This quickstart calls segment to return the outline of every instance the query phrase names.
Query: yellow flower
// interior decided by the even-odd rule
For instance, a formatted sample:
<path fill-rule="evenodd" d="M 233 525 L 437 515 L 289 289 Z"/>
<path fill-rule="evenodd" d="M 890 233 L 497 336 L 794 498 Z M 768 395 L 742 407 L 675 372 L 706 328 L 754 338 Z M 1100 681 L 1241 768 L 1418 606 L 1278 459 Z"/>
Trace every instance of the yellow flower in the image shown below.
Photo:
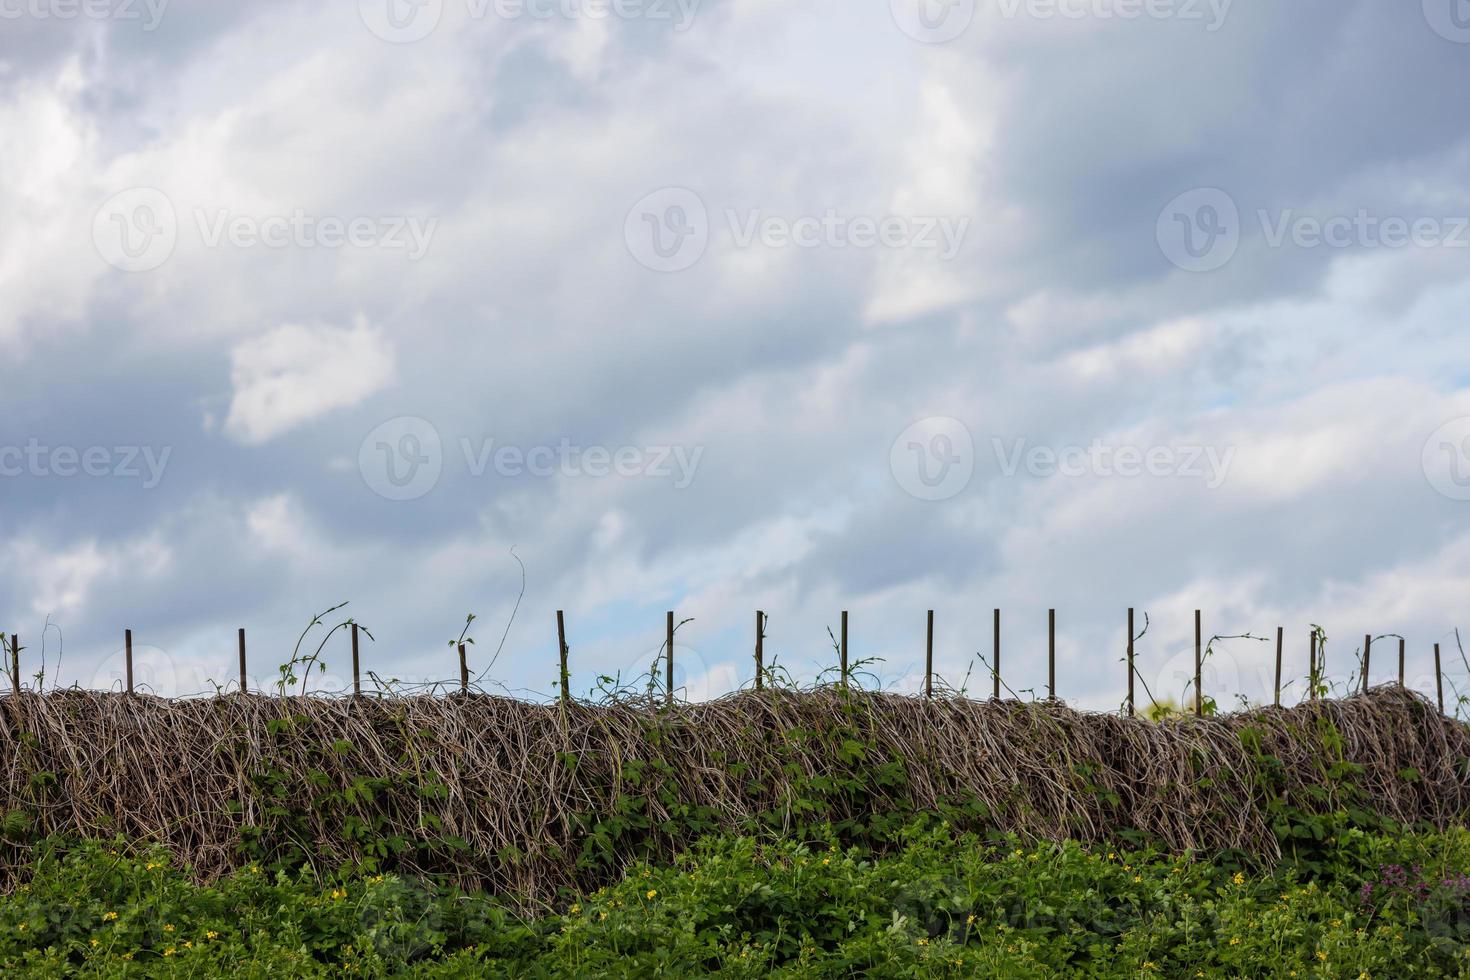
<path fill-rule="evenodd" d="M 1241 885 L 1245 883 L 1245 878 L 1243 873 L 1237 872 L 1233 878 L 1233 882 L 1237 885 Z"/>
<path fill-rule="evenodd" d="M 1330 921 L 1330 925 L 1335 928 L 1336 927 L 1340 927 L 1342 924 L 1341 920 L 1335 918 Z"/>
<path fill-rule="evenodd" d="M 652 899 L 656 897 L 657 893 L 657 889 L 650 889 L 646 894 L 647 899 Z"/>
<path fill-rule="evenodd" d="M 1323 951 L 1318 950 L 1316 954 L 1317 958 L 1321 961 L 1325 961 L 1327 958 L 1327 954 Z"/>
<path fill-rule="evenodd" d="M 1141 883 L 1143 879 L 1139 876 L 1134 876 L 1132 880 L 1135 883 Z"/>
<path fill-rule="evenodd" d="M 165 932 L 171 932 L 175 931 L 175 927 L 171 924 L 165 924 L 163 928 Z"/>
<path fill-rule="evenodd" d="M 182 945 L 186 948 L 192 948 L 192 941 L 185 941 Z"/>
<path fill-rule="evenodd" d="M 27 927 L 27 923 L 20 923 L 18 927 L 18 931 L 26 931 Z"/>
<path fill-rule="evenodd" d="M 172 947 L 165 950 L 163 955 L 167 957 L 175 954 L 176 950 Z"/>
<path fill-rule="evenodd" d="M 122 954 L 121 958 L 126 961 L 129 961 L 133 959 L 133 955 L 130 951 Z"/>
<path fill-rule="evenodd" d="M 206 932 L 206 938 L 210 940 L 215 940 L 218 936 L 218 932 L 211 930 Z"/>
<path fill-rule="evenodd" d="M 606 920 L 607 916 L 607 911 L 600 911 L 598 917 L 600 921 Z"/>
<path fill-rule="evenodd" d="M 248 867 L 248 871 L 253 874 L 257 874 L 260 873 L 260 868 L 257 864 L 253 864 Z"/>
<path fill-rule="evenodd" d="M 1234 946 L 1240 944 L 1241 940 L 1237 937 L 1232 937 L 1229 941 L 1229 945 Z"/>
<path fill-rule="evenodd" d="M 90 941 L 90 945 L 95 948 L 100 944 L 98 939 L 92 938 Z"/>
<path fill-rule="evenodd" d="M 1142 970 L 1150 971 L 1154 969 L 1155 967 L 1154 963 L 1150 961 L 1145 961 L 1142 965 Z"/>
<path fill-rule="evenodd" d="M 967 917 L 966 924 L 971 925 L 975 922 L 976 916 L 972 914 Z"/>
<path fill-rule="evenodd" d="M 830 865 L 830 859 L 825 857 L 822 861 L 823 866 L 826 866 Z"/>
<path fill-rule="evenodd" d="M 103 914 L 102 919 L 105 921 L 112 921 L 118 919 L 118 914 L 114 911 L 109 911 Z"/>
<path fill-rule="evenodd" d="M 927 937 L 921 937 L 917 940 L 917 944 L 921 946 L 926 946 L 930 943 Z"/>
<path fill-rule="evenodd" d="M 1116 860 L 1116 854 L 1110 851 L 1107 856 L 1108 860 Z"/>
<path fill-rule="evenodd" d="M 577 915 L 581 913 L 581 908 L 579 904 L 573 904 L 569 910 L 571 915 Z"/>

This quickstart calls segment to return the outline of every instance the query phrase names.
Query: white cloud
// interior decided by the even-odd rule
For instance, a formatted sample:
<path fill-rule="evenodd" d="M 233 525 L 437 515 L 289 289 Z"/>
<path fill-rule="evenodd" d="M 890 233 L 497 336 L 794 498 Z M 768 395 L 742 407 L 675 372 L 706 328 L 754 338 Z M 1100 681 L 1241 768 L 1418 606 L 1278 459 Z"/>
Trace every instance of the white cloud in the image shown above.
<path fill-rule="evenodd" d="M 354 327 L 284 325 L 235 346 L 231 353 L 233 398 L 224 429 L 234 440 L 258 446 L 333 410 L 353 406 L 387 386 L 394 378 L 394 348 L 384 333 L 359 317 Z"/>

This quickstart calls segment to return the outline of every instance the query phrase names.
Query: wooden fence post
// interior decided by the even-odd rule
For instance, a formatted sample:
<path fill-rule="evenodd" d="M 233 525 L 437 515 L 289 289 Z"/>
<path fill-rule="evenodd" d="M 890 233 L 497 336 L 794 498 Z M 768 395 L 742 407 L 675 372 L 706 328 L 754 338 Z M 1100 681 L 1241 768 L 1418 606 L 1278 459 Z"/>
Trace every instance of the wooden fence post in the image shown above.
<path fill-rule="evenodd" d="M 1318 635 L 1315 627 L 1310 634 L 1309 669 L 1309 700 L 1315 701 L 1317 697 L 1318 675 Z"/>
<path fill-rule="evenodd" d="M 1127 612 L 1127 653 L 1126 657 L 1127 673 L 1127 705 L 1128 717 L 1135 717 L 1135 696 L 1134 639 L 1135 635 L 1134 616 L 1134 610 L 1131 606 Z"/>
<path fill-rule="evenodd" d="M 563 705 L 568 704 L 570 699 L 569 688 L 569 670 L 568 666 L 569 650 L 566 639 L 563 610 L 557 610 L 556 617 L 559 646 L 559 658 L 560 700 Z"/>
<path fill-rule="evenodd" d="M 993 623 L 993 700 L 999 700 L 1001 693 L 1001 610 L 997 608 L 994 612 Z"/>
<path fill-rule="evenodd" d="M 14 694 L 20 694 L 21 688 L 19 665 L 19 655 L 20 649 L 18 638 L 14 633 L 10 635 L 10 664 Z"/>
<path fill-rule="evenodd" d="M 1048 613 L 1048 699 L 1054 701 L 1056 697 L 1055 657 L 1056 649 L 1056 611 L 1053 607 Z"/>
<path fill-rule="evenodd" d="M 848 649 L 848 611 L 842 610 L 840 620 L 840 644 L 839 649 L 841 680 L 841 684 L 845 691 L 848 686 L 848 672 L 849 668 Z"/>
<path fill-rule="evenodd" d="M 129 695 L 134 694 L 133 646 L 131 629 L 125 629 L 125 656 L 126 688 Z"/>
<path fill-rule="evenodd" d="M 1363 649 L 1362 678 L 1362 691 L 1365 695 L 1369 690 L 1370 680 L 1371 642 L 1372 638 L 1371 633 L 1365 635 L 1365 641 Z"/>
<path fill-rule="evenodd" d="M 461 684 L 461 694 L 467 694 L 469 685 L 469 675 L 466 656 L 465 644 L 461 643 L 458 646 L 458 650 Z"/>
<path fill-rule="evenodd" d="M 1398 683 L 1401 688 L 1405 686 L 1405 648 L 1406 642 L 1404 638 L 1400 636 L 1399 641 L 1398 676 Z"/>
<path fill-rule="evenodd" d="M 1275 664 L 1275 687 L 1274 706 L 1279 708 L 1281 704 L 1281 687 L 1284 635 L 1284 627 L 1278 627 Z"/>
<path fill-rule="evenodd" d="M 237 636 L 238 642 L 239 676 L 239 689 L 241 694 L 248 693 L 246 639 L 246 632 L 244 628 L 239 628 Z"/>
<path fill-rule="evenodd" d="M 934 634 L 934 612 L 931 608 L 927 613 L 925 686 L 925 697 L 932 699 L 933 695 L 933 656 Z"/>
<path fill-rule="evenodd" d="M 667 611 L 666 634 L 667 654 L 665 666 L 666 694 L 666 703 L 671 705 L 673 701 L 674 673 L 674 638 L 675 632 L 674 611 Z"/>
<path fill-rule="evenodd" d="M 1195 609 L 1195 711 L 1196 717 L 1203 717 L 1202 674 L 1203 647 L 1201 619 L 1201 610 Z"/>
<path fill-rule="evenodd" d="M 758 692 L 763 689 L 763 650 L 764 616 L 762 611 L 756 610 L 756 619 L 755 660 L 756 675 L 755 680 L 755 688 Z"/>
<path fill-rule="evenodd" d="M 351 641 L 353 684 L 354 697 L 361 697 L 360 670 L 359 639 L 359 626 L 354 622 L 351 629 Z"/>
<path fill-rule="evenodd" d="M 1436 678 L 1436 684 L 1438 707 L 1441 714 L 1444 714 L 1443 681 L 1443 677 L 1441 669 L 1440 650 L 1440 646 L 1437 642 L 1434 646 L 1434 655 Z"/>

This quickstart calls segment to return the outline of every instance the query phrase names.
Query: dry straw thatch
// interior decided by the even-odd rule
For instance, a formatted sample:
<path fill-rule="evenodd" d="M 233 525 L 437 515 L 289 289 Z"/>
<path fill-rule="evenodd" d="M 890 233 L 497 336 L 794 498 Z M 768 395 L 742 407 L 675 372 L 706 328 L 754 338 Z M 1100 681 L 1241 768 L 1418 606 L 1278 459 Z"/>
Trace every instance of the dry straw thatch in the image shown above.
<path fill-rule="evenodd" d="M 1470 730 L 1410 692 L 1388 686 L 1351 698 L 1160 723 L 1076 711 L 1057 703 L 980 702 L 957 696 L 934 699 L 839 690 L 745 692 L 701 705 L 540 705 L 494 696 L 337 699 L 240 696 L 178 700 L 74 690 L 0 698 L 0 806 L 30 822 L 27 834 L 116 835 L 165 843 L 207 879 L 251 860 L 241 848 L 242 830 L 290 813 L 292 835 L 320 868 L 333 869 L 363 853 L 347 828 L 374 825 L 377 838 L 457 837 L 467 848 L 410 847 L 385 864 L 402 872 L 436 875 L 538 902 L 553 900 L 559 887 L 595 884 L 644 847 L 664 853 L 683 845 L 698 827 L 677 822 L 692 807 L 721 829 L 806 830 L 797 801 L 817 787 L 849 786 L 828 792 L 824 820 L 921 811 L 963 798 L 980 802 L 973 823 L 1034 838 L 1110 839 L 1132 829 L 1176 850 L 1241 848 L 1268 860 L 1281 853 L 1268 819 L 1260 756 L 1280 759 L 1278 794 L 1304 808 L 1327 809 L 1342 802 L 1322 795 L 1324 768 L 1336 761 L 1359 765 L 1356 805 L 1401 822 L 1448 826 L 1470 814 Z M 590 830 L 578 816 L 629 812 L 626 796 L 635 790 L 633 811 L 655 828 L 610 838 L 615 850 L 605 868 L 577 868 Z M 407 776 L 378 786 L 371 799 L 341 792 L 358 778 Z M 0 882 L 8 885 L 25 858 L 25 846 L 10 844 Z M 273 772 L 279 776 L 266 790 L 254 776 Z"/>

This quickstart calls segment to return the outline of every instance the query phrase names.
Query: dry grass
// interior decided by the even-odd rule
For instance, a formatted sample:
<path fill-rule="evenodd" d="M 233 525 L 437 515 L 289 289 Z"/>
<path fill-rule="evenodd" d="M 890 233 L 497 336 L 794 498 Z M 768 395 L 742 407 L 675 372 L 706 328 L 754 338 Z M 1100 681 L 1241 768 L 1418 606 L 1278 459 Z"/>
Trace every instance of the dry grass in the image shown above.
<path fill-rule="evenodd" d="M 537 705 L 494 696 L 339 699 L 238 696 L 186 701 L 78 691 L 0 697 L 0 805 L 29 813 L 33 833 L 126 837 L 165 842 L 207 879 L 242 864 L 241 827 L 266 821 L 270 802 L 300 816 L 300 843 L 328 870 L 359 853 L 342 831 L 348 816 L 385 821 L 378 835 L 422 838 L 426 814 L 469 845 L 463 852 L 408 851 L 396 860 L 400 871 L 450 876 L 466 884 L 548 901 L 562 885 L 585 885 L 616 870 L 577 871 L 584 835 L 573 815 L 609 813 L 638 762 L 666 761 L 665 794 L 646 793 L 641 807 L 654 824 L 670 818 L 671 802 L 707 806 L 719 825 L 735 830 L 766 813 L 793 824 L 790 801 L 808 792 L 811 777 L 864 778 L 895 762 L 907 780 L 835 799 L 830 816 L 838 820 L 872 811 L 932 808 L 942 800 L 972 796 L 988 808 L 987 824 L 1031 838 L 1106 839 L 1133 828 L 1177 850 L 1241 848 L 1269 860 L 1280 854 L 1266 819 L 1266 794 L 1243 733 L 1258 731 L 1260 751 L 1283 762 L 1285 794 L 1300 807 L 1323 808 L 1336 801 L 1310 800 L 1340 736 L 1340 759 L 1363 767 L 1358 805 L 1399 821 L 1448 826 L 1470 813 L 1470 727 L 1440 715 L 1419 696 L 1391 687 L 1343 700 L 1160 723 L 1078 712 L 1058 704 L 915 698 L 824 689 L 800 692 L 771 690 L 660 710 L 638 705 Z M 351 785 L 355 776 L 407 775 L 373 799 L 314 808 L 313 799 Z M 277 799 L 264 802 L 249 777 L 269 771 L 291 774 Z M 8 886 L 25 850 L 10 846 L 0 882 Z M 442 778 L 442 799 L 415 791 L 422 776 Z M 685 843 L 677 832 L 652 838 L 661 852 Z M 841 762 L 842 746 L 863 751 L 862 761 Z M 37 772 L 55 773 L 55 785 L 37 788 Z M 294 716 L 290 731 L 272 731 Z"/>

